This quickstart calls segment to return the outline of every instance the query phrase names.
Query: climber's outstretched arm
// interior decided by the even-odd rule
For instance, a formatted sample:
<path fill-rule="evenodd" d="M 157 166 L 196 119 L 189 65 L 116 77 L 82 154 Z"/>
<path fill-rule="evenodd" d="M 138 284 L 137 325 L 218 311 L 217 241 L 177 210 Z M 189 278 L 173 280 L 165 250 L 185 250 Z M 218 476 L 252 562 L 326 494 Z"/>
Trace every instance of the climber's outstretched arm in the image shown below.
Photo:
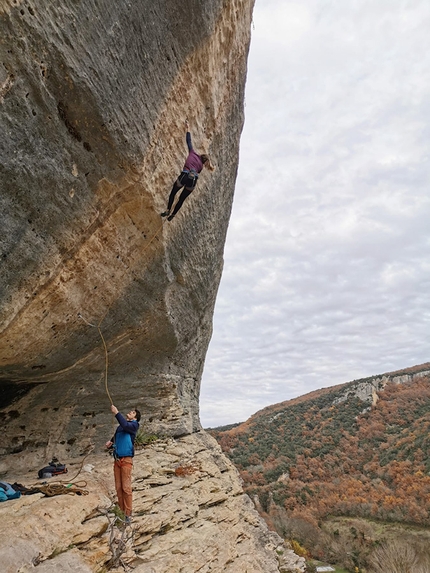
<path fill-rule="evenodd" d="M 189 131 L 189 124 L 188 120 L 185 120 L 186 137 L 186 141 L 188 148 L 189 152 L 193 151 L 193 148 L 191 139 L 191 135 Z"/>

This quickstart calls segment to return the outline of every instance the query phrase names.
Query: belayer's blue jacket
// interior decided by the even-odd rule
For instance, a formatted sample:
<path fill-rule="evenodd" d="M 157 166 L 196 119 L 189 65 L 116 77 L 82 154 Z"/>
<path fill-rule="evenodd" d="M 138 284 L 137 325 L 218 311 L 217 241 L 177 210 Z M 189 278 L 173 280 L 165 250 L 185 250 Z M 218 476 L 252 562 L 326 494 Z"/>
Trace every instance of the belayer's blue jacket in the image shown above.
<path fill-rule="evenodd" d="M 114 444 L 114 458 L 130 457 L 134 457 L 134 441 L 140 424 L 135 420 L 129 422 L 119 411 L 115 416 L 119 424 L 112 441 Z"/>

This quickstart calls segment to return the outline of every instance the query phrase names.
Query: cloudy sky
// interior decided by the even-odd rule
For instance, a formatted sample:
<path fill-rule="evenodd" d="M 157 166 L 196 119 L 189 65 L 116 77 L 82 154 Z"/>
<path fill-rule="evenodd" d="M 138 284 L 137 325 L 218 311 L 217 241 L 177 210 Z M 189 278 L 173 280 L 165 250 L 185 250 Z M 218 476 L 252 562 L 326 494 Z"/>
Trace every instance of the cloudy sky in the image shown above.
<path fill-rule="evenodd" d="M 242 421 L 263 407 L 319 388 L 430 361 L 430 2 L 426 0 L 256 0 L 246 93 L 246 120 L 241 142 L 239 168 L 234 205 L 225 250 L 225 265 L 214 317 L 214 331 L 205 365 L 201 395 L 201 420 L 205 428 Z"/>

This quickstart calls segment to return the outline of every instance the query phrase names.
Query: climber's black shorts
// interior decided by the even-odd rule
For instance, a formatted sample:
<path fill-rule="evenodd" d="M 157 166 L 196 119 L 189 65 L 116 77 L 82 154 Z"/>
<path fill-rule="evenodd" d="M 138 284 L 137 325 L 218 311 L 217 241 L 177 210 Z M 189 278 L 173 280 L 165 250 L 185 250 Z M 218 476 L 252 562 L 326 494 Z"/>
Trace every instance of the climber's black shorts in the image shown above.
<path fill-rule="evenodd" d="M 180 175 L 178 179 L 178 181 L 180 185 L 180 187 L 185 187 L 185 188 L 193 190 L 195 187 L 197 183 L 198 178 L 198 174 L 192 171 L 188 172 L 189 171 L 183 171 Z"/>

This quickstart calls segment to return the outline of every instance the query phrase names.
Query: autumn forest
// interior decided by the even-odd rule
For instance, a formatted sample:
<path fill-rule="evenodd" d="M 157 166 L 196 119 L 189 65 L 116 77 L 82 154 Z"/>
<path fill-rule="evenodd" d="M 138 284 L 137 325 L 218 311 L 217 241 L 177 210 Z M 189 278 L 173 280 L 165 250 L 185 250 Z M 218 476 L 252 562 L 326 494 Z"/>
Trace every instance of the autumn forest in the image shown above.
<path fill-rule="evenodd" d="M 394 383 L 394 373 L 373 394 L 374 400 L 364 400 L 359 392 L 355 392 L 356 382 L 322 390 L 303 397 L 266 408 L 244 423 L 211 431 L 240 472 L 246 490 L 270 525 L 285 537 L 291 537 L 292 523 L 296 528 L 295 537 L 305 545 L 311 540 L 309 550 L 315 554 L 317 547 L 321 557 L 328 558 L 327 551 L 313 539 L 323 523 L 335 517 L 358 518 L 387 523 L 400 523 L 427 529 L 430 525 L 430 377 L 416 374 L 416 368 L 408 370 L 401 383 Z M 368 384 L 376 385 L 369 379 Z"/>

